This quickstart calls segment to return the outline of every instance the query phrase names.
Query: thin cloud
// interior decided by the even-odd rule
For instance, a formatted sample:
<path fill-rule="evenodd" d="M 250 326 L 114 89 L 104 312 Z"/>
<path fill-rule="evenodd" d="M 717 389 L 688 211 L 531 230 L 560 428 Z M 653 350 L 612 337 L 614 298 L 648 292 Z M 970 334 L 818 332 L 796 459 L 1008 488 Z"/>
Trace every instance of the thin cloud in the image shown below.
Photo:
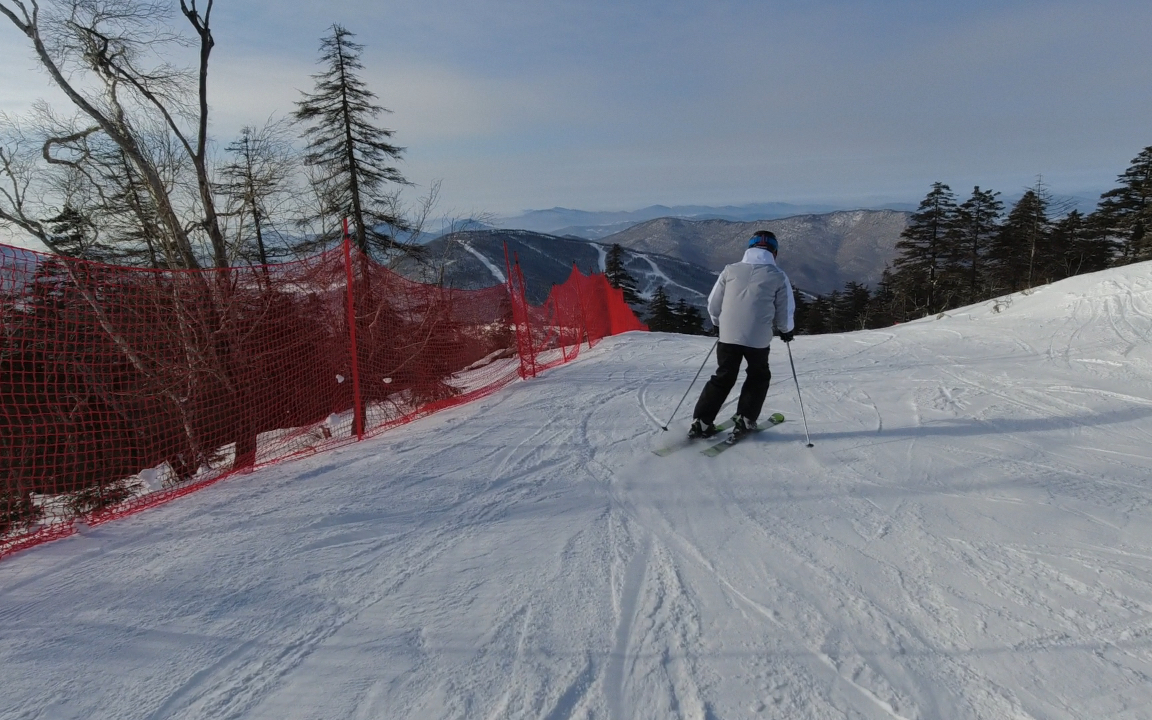
<path fill-rule="evenodd" d="M 805 3 L 709 1 L 542 3 L 527 0 L 363 1 L 323 4 L 261 1 L 217 7 L 212 96 L 215 131 L 223 141 L 243 125 L 291 112 L 300 90 L 310 88 L 319 39 L 335 21 L 350 27 L 365 46 L 365 78 L 392 114 L 381 120 L 407 149 L 403 172 L 421 185 L 442 178 L 445 204 L 499 212 L 558 205 L 622 210 L 651 203 L 810 201 L 883 194 L 914 203 L 934 180 L 1014 191 L 1041 173 L 1063 193 L 1105 188 L 1151 138 L 1146 121 L 1152 114 L 1152 53 L 1144 35 L 1152 23 L 1152 5 L 1142 0 L 1103 0 L 1099 3 L 1018 1 L 960 3 L 863 0 Z M 0 109 L 20 111 L 44 90 L 45 77 L 17 69 L 32 66 L 13 28 L 0 29 Z"/>

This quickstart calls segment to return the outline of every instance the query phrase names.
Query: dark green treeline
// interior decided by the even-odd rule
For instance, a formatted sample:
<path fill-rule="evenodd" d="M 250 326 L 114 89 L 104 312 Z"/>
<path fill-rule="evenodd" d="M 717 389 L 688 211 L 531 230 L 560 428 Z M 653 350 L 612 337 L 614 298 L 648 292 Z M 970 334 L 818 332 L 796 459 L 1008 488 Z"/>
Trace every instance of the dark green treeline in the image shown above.
<path fill-rule="evenodd" d="M 1146 147 L 1119 178 L 1117 187 L 1102 194 L 1096 209 L 1087 216 L 1052 196 L 1041 181 L 1027 191 L 1011 208 L 1006 208 L 997 192 L 976 186 L 963 201 L 943 182 L 934 183 L 895 245 L 899 253 L 874 289 L 854 281 L 827 295 L 812 296 L 796 292 L 796 333 L 813 334 L 882 328 L 1043 285 L 1075 275 L 1152 259 L 1152 146 Z M 696 308 L 681 300 L 673 305 L 661 287 L 646 304 L 636 293 L 635 282 L 623 267 L 622 250 L 617 244 L 609 251 L 606 273 L 612 286 L 622 289 L 630 303 L 641 308 L 643 317 L 653 331 L 707 334 L 710 325 Z"/>
<path fill-rule="evenodd" d="M 797 295 L 797 332 L 812 334 L 885 327 L 1036 287 L 1079 274 L 1152 259 L 1152 146 L 1145 148 L 1118 179 L 1118 186 L 1102 195 L 1095 211 L 1086 216 L 1052 197 L 1042 182 L 1027 190 L 1011 208 L 1005 208 L 998 193 L 976 186 L 968 198 L 960 200 L 946 184 L 936 182 L 911 217 L 895 248 L 900 252 L 874 289 L 851 281 L 840 290 L 816 297 Z"/>

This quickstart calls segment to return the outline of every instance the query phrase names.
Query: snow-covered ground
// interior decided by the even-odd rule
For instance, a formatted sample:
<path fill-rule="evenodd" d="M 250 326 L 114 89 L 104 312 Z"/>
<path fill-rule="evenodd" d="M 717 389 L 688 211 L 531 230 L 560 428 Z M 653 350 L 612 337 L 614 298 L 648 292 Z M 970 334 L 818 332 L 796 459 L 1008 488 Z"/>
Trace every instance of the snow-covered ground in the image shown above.
<path fill-rule="evenodd" d="M 661 459 L 648 450 L 670 436 L 658 430 L 699 365 L 711 339 L 636 333 L 610 339 L 574 363 L 480 401 L 420 420 L 371 441 L 233 479 L 163 507 L 0 561 L 0 717 L 7 719 L 186 718 L 335 719 L 388 718 L 883 718 L 1150 718 L 1152 702 L 1152 267 L 1147 264 L 1074 279 L 1020 297 L 882 331 L 799 338 L 792 344 L 815 447 L 808 450 L 784 345 L 775 344 L 769 406 L 790 420 L 710 460 L 691 448 Z"/>

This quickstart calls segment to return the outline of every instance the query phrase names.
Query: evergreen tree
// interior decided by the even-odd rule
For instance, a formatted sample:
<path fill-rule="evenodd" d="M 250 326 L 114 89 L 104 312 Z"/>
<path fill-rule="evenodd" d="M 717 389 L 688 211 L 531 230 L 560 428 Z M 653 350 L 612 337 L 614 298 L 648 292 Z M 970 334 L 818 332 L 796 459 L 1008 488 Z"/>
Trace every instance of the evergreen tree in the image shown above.
<path fill-rule="evenodd" d="M 1121 254 L 1117 261 L 1123 264 L 1152 259 L 1152 146 L 1148 146 L 1133 160 L 1131 165 L 1118 179 L 1120 186 L 1103 194 L 1096 211 L 1092 216 L 1092 223 L 1102 237 L 1119 248 Z"/>
<path fill-rule="evenodd" d="M 86 258 L 115 264 L 156 268 L 184 267 L 185 258 L 179 247 L 167 237 L 159 211 L 149 190 L 136 167 L 120 149 L 105 146 L 95 148 L 92 155 L 100 172 L 99 182 L 103 189 L 98 193 L 102 200 L 88 211 L 99 227 L 100 241 L 86 250 Z"/>
<path fill-rule="evenodd" d="M 99 259 L 96 252 L 95 227 L 91 220 L 81 211 L 69 204 L 65 204 L 64 208 L 56 215 L 46 221 L 49 228 L 53 247 L 59 254 L 82 259 Z"/>
<path fill-rule="evenodd" d="M 116 248 L 116 261 L 127 264 L 145 265 L 153 268 L 178 266 L 179 257 L 164 238 L 164 232 L 158 210 L 145 184 L 122 152 L 117 157 L 120 171 L 117 189 L 110 197 L 108 211 L 109 216 L 115 218 L 113 234 L 115 241 L 111 245 Z"/>
<path fill-rule="evenodd" d="M 1039 274 L 1037 270 L 1037 258 L 1047 258 L 1052 251 L 1050 244 L 1050 222 L 1047 215 L 1047 203 L 1042 192 L 1030 188 L 1013 207 L 994 239 L 990 252 L 991 259 L 995 265 L 995 275 L 1000 289 L 1015 292 L 1024 288 L 1031 288 Z"/>
<path fill-rule="evenodd" d="M 946 268 L 948 259 L 954 255 L 953 243 L 957 209 L 955 198 L 949 186 L 937 181 L 911 218 L 895 247 L 902 253 L 894 260 L 893 287 L 919 315 L 941 311 L 939 281 Z"/>
<path fill-rule="evenodd" d="M 1041 201 L 1044 209 L 1044 221 L 1036 223 L 1036 229 L 1030 236 L 1031 245 L 1030 250 L 1032 256 L 1029 280 L 1029 287 L 1050 283 L 1065 277 L 1064 268 L 1063 247 L 1057 245 L 1054 237 L 1055 217 L 1065 215 L 1074 204 L 1070 201 L 1057 201 L 1053 197 L 1042 180 L 1038 180 L 1034 189 Z"/>
<path fill-rule="evenodd" d="M 890 268 L 885 266 L 876 290 L 872 295 L 869 303 L 867 327 L 871 329 L 887 327 L 895 324 L 904 318 L 897 316 L 895 304 L 896 299 L 892 287 L 892 277 Z"/>
<path fill-rule="evenodd" d="M 831 313 L 829 300 L 824 296 L 818 296 L 807 304 L 803 319 L 803 325 L 807 334 L 822 334 L 830 331 L 830 319 Z"/>
<path fill-rule="evenodd" d="M 677 319 L 673 312 L 672 305 L 662 285 L 656 290 L 648 304 L 648 312 L 647 323 L 650 330 L 654 332 L 677 332 Z"/>
<path fill-rule="evenodd" d="M 680 298 L 673 309 L 672 312 L 676 322 L 676 332 L 685 334 L 698 335 L 705 334 L 703 326 L 703 316 L 697 307 L 688 303 L 684 298 Z"/>
<path fill-rule="evenodd" d="M 604 273 L 609 285 L 622 291 L 625 302 L 631 305 L 641 305 L 643 301 L 637 292 L 635 280 L 626 269 L 623 248 L 618 244 L 613 244 L 606 255 Z"/>
<path fill-rule="evenodd" d="M 839 293 L 838 306 L 835 312 L 838 322 L 838 331 L 845 332 L 866 329 L 871 296 L 869 289 L 862 284 L 852 281 L 845 283 L 843 291 Z"/>
<path fill-rule="evenodd" d="M 804 334 L 808 332 L 806 321 L 809 302 L 802 292 L 793 287 L 793 296 L 795 308 L 794 313 L 794 334 Z"/>
<path fill-rule="evenodd" d="M 826 324 L 827 332 L 838 333 L 846 330 L 845 306 L 843 300 L 842 292 L 839 290 L 833 290 L 825 299 Z"/>
<path fill-rule="evenodd" d="M 1003 203 L 997 199 L 998 193 L 975 186 L 970 198 L 958 207 L 956 219 L 956 230 L 957 238 L 955 264 L 957 270 L 964 278 L 964 291 L 961 304 L 973 303 L 982 298 L 984 259 L 998 228 L 999 220 L 1003 211 Z"/>
<path fill-rule="evenodd" d="M 291 170 L 288 153 L 277 135 L 278 126 L 270 125 L 258 130 L 248 126 L 242 128 L 240 137 L 227 146 L 226 150 L 232 160 L 221 167 L 219 173 L 224 181 L 217 184 L 218 191 L 228 197 L 230 214 L 239 218 L 237 233 L 237 249 L 240 256 L 267 266 L 276 256 L 268 247 L 269 235 L 274 229 L 270 205 L 274 197 L 284 192 Z"/>
<path fill-rule="evenodd" d="M 1077 211 L 1072 211 L 1052 227 L 1052 243 L 1060 258 L 1059 274 L 1057 279 L 1105 269 L 1110 265 L 1114 250 L 1114 244 L 1100 233 L 1094 231 L 1087 218 Z"/>
<path fill-rule="evenodd" d="M 321 41 L 321 62 L 326 68 L 315 76 L 315 93 L 305 93 L 292 117 L 306 126 L 303 135 L 308 141 L 303 162 L 317 170 L 316 179 L 320 201 L 319 214 L 329 219 L 329 227 L 338 227 L 342 218 L 350 218 L 357 248 L 367 255 L 373 250 L 388 252 L 397 249 L 410 253 L 415 252 L 388 233 L 376 230 L 381 225 L 405 230 L 404 221 L 395 213 L 395 195 L 388 192 L 390 184 L 405 185 L 407 181 L 393 164 L 404 151 L 389 141 L 395 132 L 375 125 L 375 120 L 382 112 L 391 112 L 375 103 L 376 97 L 356 73 L 363 69 L 360 59 L 363 46 L 351 41 L 354 34 L 339 25 L 332 25 L 332 34 Z"/>

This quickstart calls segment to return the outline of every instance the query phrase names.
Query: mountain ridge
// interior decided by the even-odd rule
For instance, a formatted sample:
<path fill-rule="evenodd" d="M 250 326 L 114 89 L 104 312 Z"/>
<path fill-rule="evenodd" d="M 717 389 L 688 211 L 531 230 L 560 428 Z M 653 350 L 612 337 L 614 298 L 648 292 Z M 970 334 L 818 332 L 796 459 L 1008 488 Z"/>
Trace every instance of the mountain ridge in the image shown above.
<path fill-rule="evenodd" d="M 575 237 L 563 237 L 519 229 L 483 229 L 456 232 L 431 241 L 425 246 L 426 264 L 410 260 L 402 261 L 395 269 L 403 275 L 421 282 L 442 282 L 445 286 L 460 289 L 478 289 L 506 281 L 506 257 L 518 262 L 525 277 L 527 299 L 535 305 L 544 302 L 553 285 L 563 283 L 575 267 L 585 273 L 602 273 L 610 245 Z M 624 265 L 637 283 L 638 294 L 647 301 L 658 287 L 664 287 L 673 302 L 682 298 L 691 304 L 702 308 L 717 274 L 693 263 L 659 253 L 624 249 Z"/>
<path fill-rule="evenodd" d="M 573 235 L 595 240 L 643 222 L 668 217 L 696 220 L 720 219 L 741 222 L 776 219 L 807 214 L 824 214 L 851 209 L 840 205 L 817 203 L 762 202 L 739 205 L 725 205 L 719 206 L 695 204 L 670 206 L 658 204 L 631 211 L 592 211 L 561 207 L 526 211 L 520 215 L 498 218 L 489 225 L 503 229 L 522 229 L 562 236 Z M 870 209 L 913 210 L 914 204 L 893 203 L 880 205 Z"/>
<path fill-rule="evenodd" d="M 828 293 L 851 281 L 873 286 L 879 281 L 883 270 L 897 255 L 895 245 L 911 213 L 894 210 L 848 210 L 821 214 L 806 214 L 775 219 L 740 222 L 719 219 L 697 220 L 667 217 L 644 222 L 604 238 L 600 242 L 619 245 L 632 251 L 656 253 L 681 259 L 719 273 L 725 265 L 739 260 L 751 235 L 761 229 L 773 231 L 780 241 L 779 263 L 788 274 L 794 286 L 813 293 Z"/>
<path fill-rule="evenodd" d="M 842 288 L 848 280 L 874 286 L 896 254 L 895 246 L 910 213 L 892 210 L 851 210 L 745 222 L 716 219 L 655 218 L 599 240 L 549 234 L 525 229 L 481 229 L 461 231 L 437 238 L 425 245 L 425 253 L 439 277 L 429 278 L 426 266 L 410 261 L 396 268 L 409 278 L 464 289 L 475 289 L 504 281 L 505 246 L 512 258 L 518 258 L 526 279 L 528 299 L 534 303 L 544 302 L 552 285 L 564 282 L 574 265 L 584 272 L 602 272 L 609 247 L 618 243 L 625 252 L 625 267 L 636 280 L 639 295 L 646 300 L 662 285 L 673 301 L 682 299 L 702 309 L 717 274 L 727 264 L 740 261 L 750 236 L 758 229 L 772 230 L 780 240 L 779 262 L 796 288 L 810 294 L 825 294 Z"/>

